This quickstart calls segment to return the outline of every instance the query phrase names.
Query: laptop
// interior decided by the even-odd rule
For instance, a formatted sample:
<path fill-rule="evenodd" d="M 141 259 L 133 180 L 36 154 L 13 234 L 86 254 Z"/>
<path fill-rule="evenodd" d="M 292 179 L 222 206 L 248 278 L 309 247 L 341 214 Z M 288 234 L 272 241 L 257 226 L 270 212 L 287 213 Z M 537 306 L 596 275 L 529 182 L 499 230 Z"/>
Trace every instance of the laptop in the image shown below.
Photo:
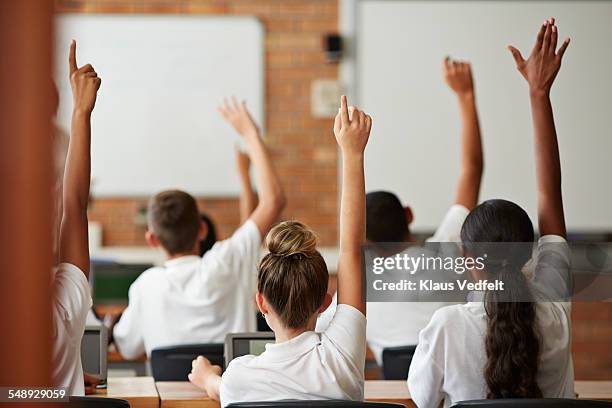
<path fill-rule="evenodd" d="M 266 344 L 275 342 L 275 337 L 273 332 L 253 332 L 251 333 L 231 333 L 226 335 L 224 350 L 225 367 L 229 366 L 228 365 L 234 358 L 246 355 L 258 355 L 264 352 Z"/>
<path fill-rule="evenodd" d="M 108 346 L 107 333 L 107 328 L 103 325 L 87 325 L 81 343 L 81 357 L 84 372 L 100 380 L 100 384 L 96 388 L 106 388 L 107 378 L 107 350 Z"/>

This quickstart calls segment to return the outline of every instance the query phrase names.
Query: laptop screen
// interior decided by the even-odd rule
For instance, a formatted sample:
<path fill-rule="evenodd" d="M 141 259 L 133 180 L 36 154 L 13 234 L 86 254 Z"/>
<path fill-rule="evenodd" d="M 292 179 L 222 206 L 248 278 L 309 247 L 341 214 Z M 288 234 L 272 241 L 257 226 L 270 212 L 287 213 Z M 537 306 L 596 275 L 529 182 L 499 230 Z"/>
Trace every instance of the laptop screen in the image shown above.
<path fill-rule="evenodd" d="M 83 369 L 86 373 L 97 376 L 101 375 L 101 349 L 100 351 L 101 343 L 100 337 L 101 333 L 100 330 L 90 329 L 86 329 L 83 336 L 81 346 L 81 354 Z"/>

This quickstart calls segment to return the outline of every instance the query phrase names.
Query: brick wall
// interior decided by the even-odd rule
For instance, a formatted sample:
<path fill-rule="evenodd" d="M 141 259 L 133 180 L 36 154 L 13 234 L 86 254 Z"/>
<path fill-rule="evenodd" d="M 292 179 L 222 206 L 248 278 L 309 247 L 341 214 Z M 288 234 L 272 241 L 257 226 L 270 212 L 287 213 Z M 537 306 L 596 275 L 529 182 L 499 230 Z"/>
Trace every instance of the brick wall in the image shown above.
<path fill-rule="evenodd" d="M 298 219 L 306 223 L 319 233 L 323 245 L 335 245 L 337 233 L 337 150 L 331 132 L 332 121 L 325 119 L 315 119 L 310 114 L 310 84 L 313 79 L 338 79 L 338 66 L 326 64 L 322 46 L 322 38 L 325 33 L 337 31 L 338 17 L 338 5 L 336 0 L 98 0 L 56 0 L 56 12 L 228 14 L 254 15 L 260 18 L 266 30 L 266 116 L 267 142 L 287 195 L 288 205 L 283 215 L 284 219 Z M 144 245 L 144 229 L 134 223 L 138 210 L 146 201 L 146 197 L 124 197 L 115 199 L 96 199 L 90 213 L 90 219 L 102 223 L 104 245 Z M 200 198 L 201 208 L 212 216 L 217 225 L 221 237 L 227 237 L 239 223 L 238 201 L 232 197 Z"/>

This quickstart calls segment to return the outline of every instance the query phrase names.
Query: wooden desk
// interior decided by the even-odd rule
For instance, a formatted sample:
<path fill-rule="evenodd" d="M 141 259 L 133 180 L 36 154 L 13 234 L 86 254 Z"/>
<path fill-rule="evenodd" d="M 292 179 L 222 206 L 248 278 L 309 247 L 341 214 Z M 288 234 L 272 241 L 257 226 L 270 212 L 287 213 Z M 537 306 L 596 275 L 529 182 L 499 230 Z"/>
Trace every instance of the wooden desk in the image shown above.
<path fill-rule="evenodd" d="M 578 399 L 584 399 L 607 400 L 612 401 L 612 381 L 575 381 L 575 391 L 578 395 Z"/>
<path fill-rule="evenodd" d="M 155 382 L 159 396 L 161 408 L 219 408 L 219 403 L 208 398 L 205 393 L 188 382 Z M 375 402 L 385 402 L 402 404 L 408 407 L 416 407 L 412 401 L 405 381 L 365 381 L 365 400 Z M 575 381 L 575 390 L 581 399 L 612 400 L 612 381 Z M 114 387 L 109 383 L 109 391 L 114 388 L 113 393 L 116 398 L 128 399 L 132 403 L 131 399 L 119 393 L 115 392 L 119 384 Z M 133 405 L 133 407 L 145 407 L 150 405 Z M 153 380 L 147 377 L 149 386 Z M 127 379 L 114 379 L 118 381 Z"/>
<path fill-rule="evenodd" d="M 108 379 L 107 390 L 99 390 L 95 396 L 123 399 L 130 403 L 131 408 L 159 408 L 159 396 L 154 381 L 152 377 L 112 377 Z"/>
<path fill-rule="evenodd" d="M 406 381 L 401 380 L 397 381 L 385 381 L 381 380 L 369 381 L 365 380 L 364 392 L 365 400 L 372 402 L 382 402 L 402 404 L 408 407 L 416 407 L 412 401 L 408 389 Z"/>
<path fill-rule="evenodd" d="M 220 408 L 220 403 L 207 397 L 206 393 L 199 389 L 189 382 L 183 381 L 173 382 L 175 381 L 164 381 L 155 383 L 160 400 L 160 408 Z"/>
<path fill-rule="evenodd" d="M 197 388 L 189 382 L 155 382 L 160 398 L 160 408 L 219 408 L 219 403 L 208 398 L 205 393 Z M 387 402 L 403 404 L 409 407 L 414 407 L 409 394 L 405 381 L 365 381 L 365 399 L 374 402 Z"/>

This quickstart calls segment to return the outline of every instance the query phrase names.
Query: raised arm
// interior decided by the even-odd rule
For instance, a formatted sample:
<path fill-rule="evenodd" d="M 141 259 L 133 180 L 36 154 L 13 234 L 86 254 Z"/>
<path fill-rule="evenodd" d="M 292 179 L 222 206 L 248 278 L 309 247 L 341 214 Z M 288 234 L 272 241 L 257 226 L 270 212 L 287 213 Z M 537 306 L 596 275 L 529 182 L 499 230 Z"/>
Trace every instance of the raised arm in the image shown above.
<path fill-rule="evenodd" d="M 529 58 L 525 60 L 518 49 L 512 46 L 508 47 L 516 62 L 518 69 L 529 84 L 530 97 L 534 129 L 538 196 L 538 216 L 540 235 L 552 234 L 566 237 L 566 231 L 562 198 L 560 160 L 552 107 L 549 95 L 551 87 L 559 71 L 563 56 L 569 44 L 569 38 L 564 41 L 557 51 L 558 31 L 553 17 L 543 23 L 538 34 L 534 47 Z"/>
<path fill-rule="evenodd" d="M 234 128 L 243 138 L 247 146 L 250 158 L 255 169 L 259 200 L 257 206 L 250 217 L 258 227 L 262 236 L 266 235 L 269 230 L 276 221 L 285 205 L 285 198 L 283 190 L 266 148 L 260 136 L 258 128 L 248 111 L 245 102 L 238 103 L 233 97 L 231 102 L 226 102 L 219 110 L 227 122 L 231 124 Z"/>
<path fill-rule="evenodd" d="M 340 230 L 339 261 L 337 277 L 338 283 L 338 303 L 351 305 L 365 314 L 365 306 L 362 277 L 361 252 L 361 246 L 365 240 L 365 191 L 364 168 L 364 152 L 369 136 L 372 124 L 372 117 L 354 107 L 350 119 L 346 96 L 342 96 L 340 111 L 335 119 L 334 128 L 334 133 L 342 155 L 342 190 L 340 212 Z"/>
<path fill-rule="evenodd" d="M 90 147 L 91 129 L 90 120 L 92 111 L 95 105 L 97 93 L 102 81 L 89 63 L 78 69 L 76 61 L 76 41 L 71 41 L 69 57 L 69 69 L 74 105 L 73 109 L 70 140 L 64 177 L 63 192 L 63 213 L 60 234 L 60 262 L 70 263 L 76 266 L 88 276 L 89 268 L 88 227 L 87 209 L 90 189 Z"/>
<path fill-rule="evenodd" d="M 235 146 L 235 157 L 239 178 L 240 178 L 241 188 L 239 204 L 240 210 L 240 220 L 241 224 L 247 220 L 253 212 L 256 206 L 257 199 L 252 187 L 250 175 L 250 159 L 247 153 L 242 151 L 239 146 Z"/>
<path fill-rule="evenodd" d="M 476 105 L 471 67 L 469 63 L 453 61 L 447 57 L 443 64 L 443 72 L 446 83 L 456 94 L 460 109 L 462 126 L 461 137 L 461 168 L 457 188 L 455 202 L 471 210 L 477 205 L 484 165 L 480 129 Z"/>

